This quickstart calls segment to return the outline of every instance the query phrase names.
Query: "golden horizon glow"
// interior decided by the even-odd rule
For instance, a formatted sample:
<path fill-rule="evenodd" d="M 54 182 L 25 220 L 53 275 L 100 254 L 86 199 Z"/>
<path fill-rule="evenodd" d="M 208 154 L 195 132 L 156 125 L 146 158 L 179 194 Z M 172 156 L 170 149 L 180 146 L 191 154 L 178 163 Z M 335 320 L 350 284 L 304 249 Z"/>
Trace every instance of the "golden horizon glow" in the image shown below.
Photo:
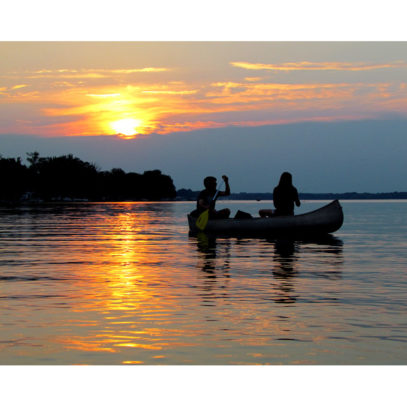
<path fill-rule="evenodd" d="M 406 82 L 395 87 L 390 83 L 266 83 L 261 80 L 246 81 L 240 82 L 218 82 L 210 83 L 200 92 L 196 89 L 187 90 L 187 85 L 178 83 L 163 85 L 129 85 L 117 87 L 91 87 L 73 86 L 59 83 L 47 94 L 32 90 L 30 86 L 9 88 L 2 89 L 3 98 L 10 103 L 28 103 L 55 106 L 42 108 L 40 115 L 46 118 L 59 117 L 58 121 L 35 126 L 35 121 L 17 121 L 21 132 L 26 132 L 34 126 L 45 135 L 56 134 L 70 136 L 115 135 L 125 139 L 129 139 L 153 133 L 167 134 L 174 132 L 218 127 L 256 125 L 256 120 L 239 118 L 240 113 L 256 111 L 284 112 L 285 114 L 257 120 L 257 125 L 286 123 L 315 120 L 333 120 L 347 117 L 351 119 L 370 118 L 373 114 L 359 112 L 356 116 L 347 106 L 358 101 L 366 106 L 373 105 L 383 109 L 402 112 L 407 110 Z M 231 113 L 237 116 L 228 120 L 201 120 L 200 115 L 217 115 Z M 286 117 L 287 105 L 290 111 L 296 110 L 296 117 Z M 324 111 L 329 107 L 333 111 L 328 115 L 322 114 L 316 110 Z M 313 113 L 304 115 L 306 110 Z"/>
<path fill-rule="evenodd" d="M 354 59 L 360 56 L 350 51 L 333 60 L 331 50 L 321 44 L 321 53 L 314 51 L 309 59 L 296 58 L 296 52 L 284 57 L 281 52 L 271 52 L 266 44 L 260 60 L 250 61 L 253 55 L 225 46 L 223 54 L 217 54 L 212 61 L 200 54 L 199 50 L 202 45 L 182 45 L 182 53 L 161 55 L 164 45 L 157 48 L 157 44 L 141 46 L 138 54 L 117 54 L 117 64 L 107 59 L 102 52 L 96 61 L 84 54 L 84 49 L 68 43 L 73 56 L 68 60 L 65 53 L 49 44 L 53 57 L 46 66 L 42 60 L 19 71 L 15 62 L 0 68 L 0 104 L 1 108 L 0 133 L 23 134 L 34 134 L 47 137 L 66 136 L 116 136 L 127 139 L 147 136 L 151 134 L 165 134 L 231 126 L 257 125 L 311 121 L 374 118 L 389 114 L 407 115 L 406 73 L 407 61 L 399 60 L 398 54 L 387 60 L 374 53 L 362 60 Z M 4 45 L 5 52 L 12 52 L 15 59 L 21 58 L 17 45 Z M 31 50 L 30 45 L 24 44 L 27 53 Z M 90 44 L 86 51 L 94 50 Z M 298 48 L 299 55 L 304 53 Z M 137 48 L 137 44 L 128 46 Z"/>

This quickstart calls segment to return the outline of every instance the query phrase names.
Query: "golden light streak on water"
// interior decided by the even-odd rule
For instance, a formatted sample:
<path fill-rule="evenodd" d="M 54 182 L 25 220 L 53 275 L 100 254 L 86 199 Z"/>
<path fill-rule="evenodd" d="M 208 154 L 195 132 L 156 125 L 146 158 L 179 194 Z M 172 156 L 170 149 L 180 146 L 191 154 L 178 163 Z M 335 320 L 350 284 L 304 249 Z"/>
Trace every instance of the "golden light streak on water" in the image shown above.
<path fill-rule="evenodd" d="M 58 206 L 0 210 L 0 300 L 3 308 L 0 318 L 0 361 L 4 364 L 132 364 L 299 364 L 384 362 L 405 360 L 403 348 L 406 338 L 404 281 L 405 277 L 405 235 L 395 236 L 395 229 L 380 239 L 378 233 L 363 227 L 349 214 L 349 224 L 339 236 L 323 241 L 292 241 L 260 239 L 214 238 L 187 236 L 185 213 L 193 207 L 193 203 L 113 203 L 109 204 L 70 204 Z M 389 229 L 389 220 L 382 206 L 371 217 Z M 255 213 L 259 204 L 229 203 L 229 207 Z M 399 229 L 405 212 L 401 204 L 398 214 L 393 216 Z M 375 247 L 375 261 L 371 260 L 372 253 L 364 247 Z"/>

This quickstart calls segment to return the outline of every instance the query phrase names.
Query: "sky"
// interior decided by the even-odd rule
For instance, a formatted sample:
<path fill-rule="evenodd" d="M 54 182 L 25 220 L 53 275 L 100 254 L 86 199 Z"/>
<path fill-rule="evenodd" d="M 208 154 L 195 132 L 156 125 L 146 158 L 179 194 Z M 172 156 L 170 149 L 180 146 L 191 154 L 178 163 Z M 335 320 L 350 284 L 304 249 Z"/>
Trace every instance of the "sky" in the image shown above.
<path fill-rule="evenodd" d="M 406 190 L 407 169 L 405 165 L 407 116 L 407 42 L 167 42 L 4 42 L 0 44 L 0 153 L 4 156 L 24 156 L 29 151 L 39 151 L 41 155 L 56 155 L 72 153 L 82 159 L 96 163 L 100 169 L 122 168 L 128 171 L 141 172 L 152 169 L 160 169 L 172 177 L 177 188 L 201 189 L 204 176 L 228 174 L 234 192 L 270 192 L 283 171 L 291 171 L 296 185 L 301 192 L 385 192 Z"/>

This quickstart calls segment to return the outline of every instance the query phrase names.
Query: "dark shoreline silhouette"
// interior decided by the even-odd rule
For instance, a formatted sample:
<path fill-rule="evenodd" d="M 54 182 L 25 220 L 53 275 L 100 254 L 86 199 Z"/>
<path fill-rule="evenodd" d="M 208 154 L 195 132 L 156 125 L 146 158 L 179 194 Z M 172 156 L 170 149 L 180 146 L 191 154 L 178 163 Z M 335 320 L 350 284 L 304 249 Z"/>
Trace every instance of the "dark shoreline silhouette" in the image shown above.
<path fill-rule="evenodd" d="M 85 162 L 71 154 L 67 155 L 48 157 L 40 157 L 39 152 L 27 153 L 28 166 L 23 164 L 20 157 L 16 158 L 5 158 L 0 155 L 0 174 L 2 182 L 0 189 L 0 204 L 41 203 L 41 202 L 104 201 L 158 201 L 162 200 L 195 201 L 200 192 L 189 189 L 176 189 L 170 176 L 163 174 L 158 170 L 146 171 L 142 174 L 131 172 L 127 173 L 120 168 L 115 168 L 109 171 L 100 171 L 94 163 Z M 368 199 L 407 199 L 407 192 L 396 192 L 382 193 L 359 193 L 355 192 L 339 193 L 299 193 L 299 198 L 303 200 Z M 272 193 L 242 193 L 233 193 L 225 199 L 232 200 L 272 200 Z"/>
<path fill-rule="evenodd" d="M 332 200 L 339 199 L 344 200 L 349 199 L 353 200 L 364 199 L 407 199 L 407 192 L 397 192 L 379 193 L 359 193 L 355 192 L 337 193 L 299 193 L 300 200 Z M 222 200 L 273 200 L 273 193 L 248 193 L 242 192 L 240 193 L 232 193 L 227 198 L 223 197 Z M 199 191 L 193 191 L 189 189 L 181 189 L 177 191 L 177 199 L 179 200 L 194 201 L 198 195 Z"/>
<path fill-rule="evenodd" d="M 71 154 L 55 157 L 40 157 L 37 152 L 27 153 L 28 166 L 24 165 L 19 158 L 4 158 L 0 156 L 0 174 L 2 182 L 0 189 L 0 202 L 5 203 L 64 201 L 99 201 L 154 200 L 175 199 L 176 191 L 171 177 L 162 173 L 158 170 L 146 171 L 142 174 L 131 172 L 127 173 L 119 168 L 115 168 L 110 171 L 100 171 L 95 164 L 83 161 Z"/>

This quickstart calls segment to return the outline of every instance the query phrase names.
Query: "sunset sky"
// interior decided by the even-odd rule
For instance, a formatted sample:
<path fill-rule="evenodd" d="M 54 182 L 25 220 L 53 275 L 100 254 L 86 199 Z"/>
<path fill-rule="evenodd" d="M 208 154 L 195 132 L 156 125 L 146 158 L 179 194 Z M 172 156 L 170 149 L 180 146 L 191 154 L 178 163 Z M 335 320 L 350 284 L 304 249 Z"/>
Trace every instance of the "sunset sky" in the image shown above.
<path fill-rule="evenodd" d="M 201 180 L 208 172 L 218 177 L 223 171 L 234 177 L 237 191 L 268 191 L 283 170 L 291 170 L 309 192 L 358 190 L 367 191 L 407 190 L 405 169 L 401 165 L 383 170 L 387 175 L 375 184 L 371 178 L 378 164 L 386 166 L 386 162 L 377 162 L 389 144 L 400 143 L 407 116 L 407 42 L 364 43 L 352 42 L 72 42 L 1 42 L 0 50 L 0 151 L 3 156 L 24 155 L 27 151 L 37 150 L 44 155 L 73 153 L 84 159 L 94 161 L 105 170 L 117 167 L 138 172 L 157 167 L 173 176 L 177 187 L 201 188 Z M 361 142 L 358 138 L 370 133 L 376 134 L 371 140 L 375 148 L 366 140 L 369 151 L 358 183 L 350 173 L 339 179 L 338 173 L 352 169 L 358 172 L 357 157 L 345 153 L 337 143 L 353 152 Z M 344 160 L 339 160 L 331 178 L 317 179 L 317 174 L 327 164 L 320 160 L 333 152 L 334 148 Z M 390 166 L 398 163 L 400 148 L 389 152 L 386 157 Z M 297 146 L 305 146 L 297 155 L 289 156 L 290 147 L 294 151 Z M 384 132 L 377 134 L 377 123 L 386 123 Z M 337 130 L 348 123 L 346 134 Z M 319 169 L 315 164 L 316 159 L 321 161 Z M 258 180 L 265 171 L 268 176 Z M 316 135 L 313 141 L 305 139 Z"/>

